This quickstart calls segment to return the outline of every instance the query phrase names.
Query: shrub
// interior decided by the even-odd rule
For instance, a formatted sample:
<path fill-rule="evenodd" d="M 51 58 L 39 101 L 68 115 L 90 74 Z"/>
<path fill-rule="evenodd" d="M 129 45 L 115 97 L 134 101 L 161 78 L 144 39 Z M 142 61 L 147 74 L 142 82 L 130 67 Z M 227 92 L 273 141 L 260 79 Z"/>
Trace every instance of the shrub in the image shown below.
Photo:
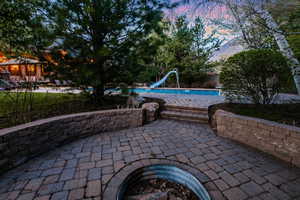
<path fill-rule="evenodd" d="M 256 49 L 242 52 L 231 57 L 226 61 L 225 65 L 222 69 L 220 76 L 220 80 L 223 85 L 224 95 L 230 100 L 244 98 L 250 98 L 254 103 L 259 104 L 270 104 L 274 98 L 285 86 L 287 82 L 289 75 L 289 68 L 286 60 L 279 52 L 271 50 L 263 49 Z"/>
<path fill-rule="evenodd" d="M 180 81 L 182 85 L 186 85 L 187 87 L 191 87 L 193 83 L 197 82 L 199 85 L 198 87 L 204 83 L 209 80 L 209 77 L 207 73 L 206 72 L 202 72 L 189 70 L 185 70 L 179 74 Z"/>
<path fill-rule="evenodd" d="M 213 80 L 208 80 L 210 81 L 206 81 L 206 82 L 202 84 L 202 88 L 212 88 L 212 89 L 216 88 L 218 84 L 217 81 Z"/>

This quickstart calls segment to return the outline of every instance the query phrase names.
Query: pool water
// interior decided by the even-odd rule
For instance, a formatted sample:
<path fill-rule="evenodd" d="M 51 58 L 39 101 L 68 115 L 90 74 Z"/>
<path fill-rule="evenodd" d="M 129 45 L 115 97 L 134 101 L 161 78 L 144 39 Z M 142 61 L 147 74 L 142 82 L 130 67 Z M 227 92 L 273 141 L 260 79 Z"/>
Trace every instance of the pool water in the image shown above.
<path fill-rule="evenodd" d="M 216 96 L 220 96 L 220 94 L 219 90 L 202 90 L 184 89 L 159 89 L 141 88 L 135 88 L 129 90 L 132 91 L 136 93 L 153 93 L 170 94 L 178 94 L 195 95 L 207 95 Z"/>

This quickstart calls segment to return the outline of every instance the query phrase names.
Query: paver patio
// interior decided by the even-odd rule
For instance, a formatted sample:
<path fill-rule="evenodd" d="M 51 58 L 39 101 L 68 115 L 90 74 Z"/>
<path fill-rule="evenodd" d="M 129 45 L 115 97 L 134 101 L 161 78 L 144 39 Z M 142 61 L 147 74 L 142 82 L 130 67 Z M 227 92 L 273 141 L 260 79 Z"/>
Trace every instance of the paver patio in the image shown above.
<path fill-rule="evenodd" d="M 15 199 L 55 199 L 59 200 L 68 199 L 100 199 L 106 185 L 115 172 L 135 161 L 152 158 L 167 159 L 185 163 L 205 174 L 208 178 L 203 183 L 206 188 L 215 188 L 217 192 L 213 193 L 215 199 L 241 200 L 246 199 L 277 199 L 281 200 L 300 199 L 300 169 L 291 167 L 284 163 L 264 154 L 215 135 L 207 125 L 163 120 L 159 120 L 150 124 L 137 128 L 113 132 L 104 133 L 79 140 L 42 155 L 17 168 L 10 171 L 0 177 L 0 200 Z"/>

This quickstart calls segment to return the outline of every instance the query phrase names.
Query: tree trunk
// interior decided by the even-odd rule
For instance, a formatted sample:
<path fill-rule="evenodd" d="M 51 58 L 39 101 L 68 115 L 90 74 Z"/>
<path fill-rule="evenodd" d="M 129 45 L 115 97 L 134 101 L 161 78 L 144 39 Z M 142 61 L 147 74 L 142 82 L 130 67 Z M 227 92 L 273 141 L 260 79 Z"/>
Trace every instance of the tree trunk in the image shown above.
<path fill-rule="evenodd" d="M 96 102 L 97 102 L 99 103 L 102 99 L 104 95 L 104 85 L 100 84 L 102 85 L 98 85 L 94 87 L 94 95 Z"/>
<path fill-rule="evenodd" d="M 289 44 L 284 35 L 280 29 L 278 25 L 269 12 L 265 10 L 262 10 L 258 12 L 260 14 L 261 18 L 265 20 L 267 25 L 269 29 L 272 33 L 282 54 L 288 59 L 291 69 L 293 77 L 297 90 L 298 95 L 300 95 L 300 65 L 299 61 L 295 56 L 292 50 L 289 45 Z"/>
<path fill-rule="evenodd" d="M 92 85 L 94 89 L 93 94 L 94 98 L 96 103 L 100 103 L 103 99 L 105 88 L 105 83 L 106 83 L 104 79 L 105 79 L 104 75 L 103 66 L 104 65 L 102 59 L 99 59 L 95 65 L 94 66 L 95 69 L 94 74 L 95 76 L 91 77 L 97 79 L 95 80 L 94 81 L 94 85 Z"/>
<path fill-rule="evenodd" d="M 241 32 L 243 40 L 244 40 L 248 47 L 252 47 L 252 44 L 250 40 L 249 41 L 249 37 L 244 25 L 246 22 L 241 19 L 238 9 L 239 6 L 234 3 L 231 3 L 233 2 L 229 0 L 225 0 L 224 2 L 227 8 L 229 8 L 229 9 L 235 20 Z"/>

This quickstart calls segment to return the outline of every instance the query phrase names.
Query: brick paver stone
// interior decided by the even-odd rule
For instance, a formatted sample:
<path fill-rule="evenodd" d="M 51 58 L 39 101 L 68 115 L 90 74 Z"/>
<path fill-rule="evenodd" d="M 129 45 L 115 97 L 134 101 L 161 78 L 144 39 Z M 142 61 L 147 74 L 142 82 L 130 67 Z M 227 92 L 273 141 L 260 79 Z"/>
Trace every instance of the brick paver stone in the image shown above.
<path fill-rule="evenodd" d="M 223 180 L 224 181 L 228 184 L 233 187 L 239 185 L 239 181 L 234 177 L 230 174 L 228 172 L 224 171 L 224 172 L 219 173 L 219 175 Z"/>
<path fill-rule="evenodd" d="M 256 196 L 264 191 L 259 185 L 253 182 L 248 182 L 250 183 L 246 183 L 240 186 L 241 189 L 250 196 Z"/>
<path fill-rule="evenodd" d="M 228 183 L 227 185 L 223 180 L 219 179 L 213 182 L 217 185 L 217 186 L 219 189 L 219 190 L 223 191 L 227 189 L 229 189 Z"/>
<path fill-rule="evenodd" d="M 28 194 L 23 194 L 18 197 L 17 200 L 24 200 L 33 199 L 35 194 L 33 193 L 26 193 Z"/>
<path fill-rule="evenodd" d="M 39 178 L 37 179 L 33 179 L 29 181 L 24 190 L 29 191 L 34 191 L 38 190 L 38 189 L 42 183 L 43 182 L 43 178 Z"/>
<path fill-rule="evenodd" d="M 237 188 L 232 188 L 228 190 L 225 191 L 224 194 L 229 200 L 243 200 L 247 198 L 248 197 L 243 191 L 236 187 Z"/>
<path fill-rule="evenodd" d="M 86 197 L 95 197 L 100 195 L 101 193 L 101 181 L 97 180 L 93 181 L 89 181 L 87 185 L 86 192 Z"/>
<path fill-rule="evenodd" d="M 51 200 L 67 200 L 68 198 L 68 191 L 61 191 L 63 192 L 58 192 L 53 194 L 51 198 Z"/>
<path fill-rule="evenodd" d="M 60 183 L 55 183 L 41 186 L 38 192 L 39 195 L 42 195 L 51 194 L 62 190 L 64 183 L 62 182 L 58 182 Z"/>
<path fill-rule="evenodd" d="M 50 195 L 46 195 L 44 196 L 40 196 L 35 198 L 34 200 L 50 200 Z"/>
<path fill-rule="evenodd" d="M 76 188 L 80 188 L 85 186 L 87 181 L 86 182 L 86 178 L 81 178 L 83 179 L 77 179 L 66 181 L 65 185 L 64 186 L 64 190 L 71 190 Z"/>
<path fill-rule="evenodd" d="M 82 188 L 78 188 L 80 189 L 75 189 L 70 191 L 68 199 L 71 200 L 78 200 L 83 199 L 84 195 L 84 189 Z"/>
<path fill-rule="evenodd" d="M 63 171 L 61 175 L 60 180 L 60 181 L 64 181 L 69 180 L 73 178 L 75 174 L 75 168 L 70 168 L 63 170 Z"/>

